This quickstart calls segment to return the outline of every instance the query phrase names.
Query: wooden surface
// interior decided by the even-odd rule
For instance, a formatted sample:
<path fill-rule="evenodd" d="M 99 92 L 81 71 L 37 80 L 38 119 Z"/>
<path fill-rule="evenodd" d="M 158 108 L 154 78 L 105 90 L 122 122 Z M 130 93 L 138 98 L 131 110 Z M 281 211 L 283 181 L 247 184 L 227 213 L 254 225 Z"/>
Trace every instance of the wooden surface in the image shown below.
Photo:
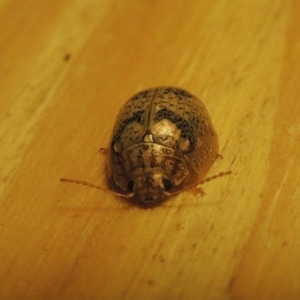
<path fill-rule="evenodd" d="M 1 0 L 0 5 L 0 199 L 0 299 L 290 299 L 300 299 L 300 83 L 300 2 L 283 0 L 157 1 L 135 0 L 128 1 L 88 0 L 57 1 L 47 0 Z M 170 85 L 183 87 L 199 97 L 206 104 L 219 136 L 221 158 L 214 164 L 208 175 L 232 169 L 233 174 L 202 185 L 207 195 L 198 198 L 184 192 L 154 209 L 144 210 L 131 206 L 108 193 L 77 185 L 60 183 L 60 177 L 74 178 L 104 185 L 106 158 L 97 151 L 107 145 L 118 110 L 131 95 L 142 89 L 161 85 Z"/>

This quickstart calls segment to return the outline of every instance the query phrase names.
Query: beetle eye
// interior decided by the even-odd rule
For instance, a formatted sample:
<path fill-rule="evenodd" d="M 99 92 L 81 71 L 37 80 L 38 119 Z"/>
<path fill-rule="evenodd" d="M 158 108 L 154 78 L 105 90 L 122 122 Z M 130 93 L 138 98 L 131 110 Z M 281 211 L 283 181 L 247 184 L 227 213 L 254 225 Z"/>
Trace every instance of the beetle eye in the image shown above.
<path fill-rule="evenodd" d="M 162 182 L 165 190 L 167 191 L 171 189 L 172 189 L 173 185 L 172 181 L 168 178 L 167 177 L 163 177 Z"/>
<path fill-rule="evenodd" d="M 132 193 L 134 188 L 135 183 L 133 179 L 132 179 L 128 182 L 127 187 L 128 191 Z"/>

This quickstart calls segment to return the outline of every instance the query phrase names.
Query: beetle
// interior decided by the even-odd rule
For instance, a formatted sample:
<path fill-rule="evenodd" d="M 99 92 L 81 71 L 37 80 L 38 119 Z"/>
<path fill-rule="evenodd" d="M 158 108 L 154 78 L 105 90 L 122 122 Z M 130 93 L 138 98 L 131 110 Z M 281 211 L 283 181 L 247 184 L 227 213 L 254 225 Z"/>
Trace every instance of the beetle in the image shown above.
<path fill-rule="evenodd" d="M 120 110 L 113 129 L 108 148 L 107 176 L 111 191 L 116 195 L 131 199 L 142 205 L 157 205 L 161 203 L 168 197 L 208 180 L 231 173 L 232 172 L 223 172 L 217 175 L 203 180 L 204 176 L 218 156 L 218 138 L 205 105 L 196 97 L 182 88 L 167 86 L 161 86 L 141 91 L 131 97 Z M 83 184 L 103 190 L 101 187 L 85 182 L 67 179 L 61 179 L 62 181 L 73 182 Z"/>

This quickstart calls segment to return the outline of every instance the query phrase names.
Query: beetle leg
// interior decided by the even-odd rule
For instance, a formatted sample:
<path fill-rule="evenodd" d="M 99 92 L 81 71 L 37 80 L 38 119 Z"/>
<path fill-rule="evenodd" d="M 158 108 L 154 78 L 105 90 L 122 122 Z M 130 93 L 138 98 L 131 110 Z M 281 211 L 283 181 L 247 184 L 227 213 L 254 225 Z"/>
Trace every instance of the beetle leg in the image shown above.
<path fill-rule="evenodd" d="M 203 188 L 198 186 L 192 186 L 194 187 L 189 187 L 191 188 L 187 189 L 187 193 L 188 192 L 198 197 L 199 196 L 203 197 L 206 193 L 205 193 Z"/>
<path fill-rule="evenodd" d="M 206 178 L 201 181 L 195 185 L 185 187 L 182 191 L 186 191 L 191 193 L 192 194 L 196 196 L 203 196 L 207 193 L 205 193 L 203 188 L 199 186 L 202 185 L 204 183 L 215 179 L 221 177 L 228 175 L 229 175 L 233 172 L 231 171 L 227 171 L 225 172 L 220 172 L 220 173 Z M 178 193 L 173 193 L 176 194 Z M 181 192 L 180 190 L 179 192 Z"/>
<path fill-rule="evenodd" d="M 103 155 L 107 156 L 108 154 L 108 148 L 102 148 L 102 147 L 97 151 Z"/>

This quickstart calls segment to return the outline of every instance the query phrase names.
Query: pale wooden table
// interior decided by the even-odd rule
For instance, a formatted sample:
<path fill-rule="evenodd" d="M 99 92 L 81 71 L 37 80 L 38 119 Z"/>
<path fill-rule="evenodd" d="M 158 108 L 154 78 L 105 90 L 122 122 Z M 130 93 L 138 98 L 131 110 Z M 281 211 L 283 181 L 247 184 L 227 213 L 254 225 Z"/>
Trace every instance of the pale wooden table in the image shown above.
<path fill-rule="evenodd" d="M 0 8 L 0 224 L 0 299 L 281 299 L 300 299 L 300 15 L 300 1 L 272 0 L 172 1 L 156 1 L 134 0 L 129 1 L 87 0 L 56 1 L 48 0 L 1 0 Z M 214 164 L 208 175 L 231 169 L 234 174 L 204 184 L 206 196 L 197 198 L 185 192 L 152 210 L 140 210 L 107 193 L 81 186 L 61 183 L 59 177 L 75 178 L 105 185 L 105 158 L 97 150 L 107 145 L 114 121 L 120 107 L 134 93 L 141 89 L 160 85 L 170 85 L 183 87 L 201 98 L 207 107 L 219 136 L 222 158 Z"/>

